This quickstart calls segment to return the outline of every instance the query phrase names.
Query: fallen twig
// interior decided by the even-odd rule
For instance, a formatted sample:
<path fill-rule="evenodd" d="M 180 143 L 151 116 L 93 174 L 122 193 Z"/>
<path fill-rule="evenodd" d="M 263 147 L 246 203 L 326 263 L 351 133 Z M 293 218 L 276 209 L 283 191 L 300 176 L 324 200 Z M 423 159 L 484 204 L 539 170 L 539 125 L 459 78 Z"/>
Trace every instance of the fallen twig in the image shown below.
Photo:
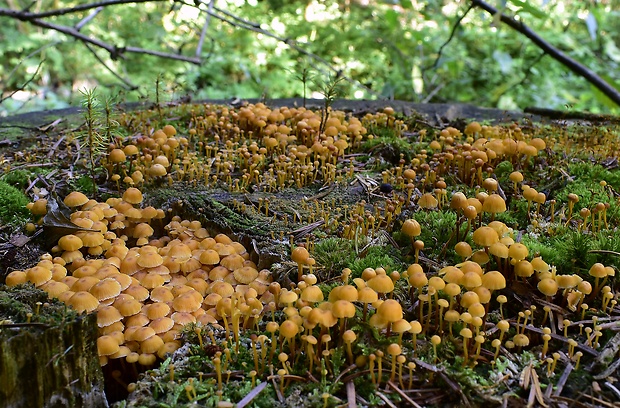
<path fill-rule="evenodd" d="M 351 381 L 352 382 L 347 382 L 345 386 L 347 394 L 347 407 L 350 408 L 356 408 L 356 397 L 355 386 L 353 382 Z"/>
<path fill-rule="evenodd" d="M 236 408 L 242 408 L 249 404 L 267 385 L 267 382 L 262 382 L 264 383 L 261 383 L 253 389 L 240 401 L 236 404 Z"/>
<path fill-rule="evenodd" d="M 398 387 L 391 381 L 388 381 L 388 386 L 389 386 L 397 393 L 409 404 L 414 407 L 419 408 L 423 408 L 413 400 Z"/>

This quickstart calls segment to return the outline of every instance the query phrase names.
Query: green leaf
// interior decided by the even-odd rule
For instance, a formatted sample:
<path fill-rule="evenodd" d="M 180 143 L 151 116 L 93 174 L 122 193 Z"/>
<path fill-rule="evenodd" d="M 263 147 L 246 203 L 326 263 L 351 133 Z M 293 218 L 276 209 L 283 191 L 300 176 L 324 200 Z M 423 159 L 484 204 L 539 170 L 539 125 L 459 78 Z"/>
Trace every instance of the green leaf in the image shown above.
<path fill-rule="evenodd" d="M 531 4 L 527 1 L 521 0 L 511 0 L 511 3 L 518 7 L 519 7 L 519 11 L 523 11 L 529 14 L 538 19 L 545 19 L 548 15 L 539 9 Z"/>

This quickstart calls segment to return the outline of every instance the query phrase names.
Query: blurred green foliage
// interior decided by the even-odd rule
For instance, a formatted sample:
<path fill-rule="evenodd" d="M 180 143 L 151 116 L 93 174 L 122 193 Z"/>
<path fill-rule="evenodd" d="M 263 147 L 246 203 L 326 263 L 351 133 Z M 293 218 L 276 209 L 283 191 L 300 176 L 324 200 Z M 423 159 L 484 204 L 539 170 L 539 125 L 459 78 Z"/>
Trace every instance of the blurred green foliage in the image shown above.
<path fill-rule="evenodd" d="M 174 99 L 189 95 L 194 99 L 208 98 L 301 97 L 304 86 L 299 77 L 305 67 L 312 67 L 314 78 L 308 85 L 309 96 L 319 91 L 317 81 L 335 72 L 316 60 L 302 54 L 287 44 L 293 44 L 321 58 L 351 80 L 342 89 L 344 98 L 397 99 L 421 102 L 466 102 L 478 105 L 511 109 L 529 106 L 598 111 L 618 112 L 618 108 L 586 81 L 543 53 L 537 46 L 484 11 L 474 8 L 463 19 L 452 40 L 438 53 L 449 37 L 456 21 L 468 8 L 468 2 L 429 0 L 354 1 L 316 0 L 293 1 L 219 0 L 209 21 L 201 54 L 204 62 L 199 66 L 143 54 L 127 53 L 115 59 L 104 50 L 86 46 L 68 36 L 7 17 L 1 17 L 0 34 L 0 81 L 4 98 L 33 78 L 23 91 L 0 103 L 0 115 L 80 103 L 79 90 L 96 86 L 122 101 L 155 100 L 155 80 L 159 74 L 165 83 L 167 99 Z M 548 41 L 613 84 L 620 84 L 620 33 L 615 29 L 620 13 L 610 2 L 584 2 L 564 0 L 542 0 L 532 1 L 503 0 L 490 2 L 506 13 L 517 17 Z M 154 2 L 108 6 L 81 29 L 81 33 L 119 47 L 131 46 L 194 57 L 205 20 L 208 2 Z M 3 3 L 13 10 L 28 7 L 34 12 L 85 4 L 74 0 L 38 0 L 32 6 L 28 0 L 11 0 Z M 90 10 L 44 19 L 55 24 L 73 26 L 90 14 Z M 102 61 L 125 79 L 125 84 L 103 66 Z M 244 20 L 255 24 L 255 32 L 241 27 Z M 260 30 L 274 34 L 287 43 L 271 37 Z M 237 26 L 225 22 L 217 16 L 233 21 Z"/>

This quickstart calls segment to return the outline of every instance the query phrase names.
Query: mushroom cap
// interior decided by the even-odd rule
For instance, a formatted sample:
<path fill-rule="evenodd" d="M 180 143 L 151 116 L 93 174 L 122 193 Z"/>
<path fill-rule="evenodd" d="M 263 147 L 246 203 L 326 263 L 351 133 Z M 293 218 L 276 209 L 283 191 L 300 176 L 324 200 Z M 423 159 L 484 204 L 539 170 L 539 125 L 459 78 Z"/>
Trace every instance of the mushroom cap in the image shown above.
<path fill-rule="evenodd" d="M 419 289 L 428 284 L 428 279 L 425 273 L 420 271 L 416 272 L 413 272 L 415 273 L 409 275 L 408 280 L 411 285 Z"/>
<path fill-rule="evenodd" d="M 462 285 L 467 289 L 469 290 L 473 289 L 482 285 L 482 279 L 478 273 L 474 272 L 468 272 L 463 275 L 463 276 L 461 280 L 461 285 Z"/>
<path fill-rule="evenodd" d="M 175 323 L 173 319 L 169 317 L 163 316 L 152 320 L 148 325 L 150 327 L 158 334 L 166 333 L 173 328 Z"/>
<path fill-rule="evenodd" d="M 299 330 L 299 326 L 296 323 L 289 319 L 286 319 L 279 327 L 280 334 L 284 337 L 288 339 L 292 338 L 296 336 Z"/>
<path fill-rule="evenodd" d="M 88 197 L 82 193 L 77 191 L 74 191 L 67 195 L 63 201 L 66 206 L 71 207 L 76 207 L 81 206 L 85 204 L 89 201 Z"/>
<path fill-rule="evenodd" d="M 332 304 L 332 312 L 336 318 L 350 318 L 355 316 L 356 309 L 352 302 L 345 300 L 338 300 Z"/>
<path fill-rule="evenodd" d="M 443 280 L 448 283 L 453 283 L 459 285 L 461 284 L 464 275 L 463 271 L 458 268 L 454 266 L 446 266 L 439 271 L 439 276 L 443 276 Z"/>
<path fill-rule="evenodd" d="M 342 337 L 345 343 L 351 343 L 356 340 L 357 337 L 354 331 L 352 330 L 346 330 L 343 334 L 343 336 Z M 316 344 L 316 337 L 313 344 Z"/>
<path fill-rule="evenodd" d="M 528 256 L 529 252 L 527 247 L 523 244 L 519 243 L 515 243 L 509 246 L 509 256 L 514 259 L 518 261 L 520 261 L 524 259 Z"/>
<path fill-rule="evenodd" d="M 469 339 L 473 337 L 473 335 L 472 331 L 468 328 L 463 328 L 460 332 L 459 334 L 463 337 Z"/>
<path fill-rule="evenodd" d="M 139 223 L 134 227 L 133 234 L 132 233 L 133 238 L 147 238 L 153 235 L 154 231 L 154 229 L 147 223 Z"/>
<path fill-rule="evenodd" d="M 39 287 L 52 279 L 52 270 L 48 269 L 41 266 L 35 266 L 28 269 L 26 273 L 27 280 L 34 284 L 35 286 Z"/>
<path fill-rule="evenodd" d="M 155 251 L 140 251 L 140 254 L 136 262 L 139 267 L 146 268 L 153 268 L 163 264 L 163 258 L 160 254 Z M 142 247 L 145 248 L 147 247 Z"/>
<path fill-rule="evenodd" d="M 476 303 L 480 303 L 480 301 L 479 297 L 477 293 L 472 291 L 466 291 L 461 297 L 460 303 L 462 307 L 467 308 L 469 308 L 472 304 Z"/>
<path fill-rule="evenodd" d="M 321 289 L 317 286 L 312 285 L 307 287 L 302 290 L 301 295 L 301 299 L 308 302 L 315 303 L 323 301 L 324 297 Z"/>
<path fill-rule="evenodd" d="M 473 252 L 471 247 L 468 242 L 463 241 L 459 241 L 455 246 L 455 252 L 460 256 L 464 258 L 471 256 L 472 252 Z"/>
<path fill-rule="evenodd" d="M 385 274 L 380 274 L 367 281 L 367 286 L 379 293 L 391 293 L 394 289 L 394 283 L 390 277 Z"/>
<path fill-rule="evenodd" d="M 430 209 L 436 208 L 438 205 L 438 200 L 430 193 L 425 193 L 419 198 L 417 203 L 421 208 Z"/>
<path fill-rule="evenodd" d="M 173 301 L 173 309 L 178 312 L 192 313 L 199 309 L 202 303 L 203 299 L 201 295 L 193 289 L 189 291 L 184 293 L 183 293 L 176 297 Z"/>
<path fill-rule="evenodd" d="M 199 259 L 202 264 L 207 265 L 217 265 L 220 261 L 220 257 L 216 250 L 210 249 L 205 249 L 200 255 Z"/>
<path fill-rule="evenodd" d="M 449 283 L 444 287 L 443 292 L 452 297 L 456 296 L 461 293 L 461 288 L 459 284 L 455 283 Z"/>
<path fill-rule="evenodd" d="M 524 277 L 526 278 L 532 276 L 534 272 L 534 269 L 529 261 L 525 260 L 521 260 L 515 264 L 514 269 L 515 275 L 519 277 Z"/>
<path fill-rule="evenodd" d="M 150 175 L 154 177 L 159 177 L 164 176 L 168 173 L 167 172 L 166 168 L 162 165 L 158 163 L 153 163 L 155 164 L 152 164 L 148 171 Z"/>
<path fill-rule="evenodd" d="M 503 243 L 499 241 L 490 246 L 489 249 L 489 254 L 500 258 L 505 259 L 509 257 L 509 248 Z"/>
<path fill-rule="evenodd" d="M 85 312 L 89 313 L 95 310 L 99 306 L 99 302 L 95 296 L 88 292 L 84 291 L 78 291 L 73 294 L 68 300 L 68 304 L 79 313 Z"/>
<path fill-rule="evenodd" d="M 123 200 L 131 204 L 139 204 L 143 201 L 143 197 L 142 192 L 138 189 L 134 187 L 129 187 L 123 194 Z"/>
<path fill-rule="evenodd" d="M 109 335 L 105 335 L 98 337 L 97 342 L 98 356 L 105 356 L 113 354 L 119 351 L 120 347 L 116 339 Z"/>
<path fill-rule="evenodd" d="M 310 256 L 310 255 L 306 248 L 299 246 L 292 250 L 291 259 L 298 264 L 305 264 Z"/>
<path fill-rule="evenodd" d="M 607 276 L 607 271 L 602 263 L 594 263 L 589 270 L 589 274 L 592 276 L 596 278 L 603 278 Z"/>
<path fill-rule="evenodd" d="M 464 193 L 460 192 L 457 192 L 453 194 L 451 199 L 450 206 L 453 209 L 461 209 L 465 208 L 468 204 L 467 203 L 467 198 Z"/>
<path fill-rule="evenodd" d="M 156 353 L 164 344 L 163 339 L 156 334 L 141 342 L 140 343 L 140 349 L 141 353 L 145 353 L 149 354 L 152 353 Z M 146 327 L 149 328 L 154 331 L 154 328 Z"/>
<path fill-rule="evenodd" d="M 572 275 L 557 275 L 555 276 L 555 280 L 557 283 L 559 288 L 561 289 L 572 288 L 576 286 L 580 283 L 581 279 L 578 275 L 574 274 Z"/>
<path fill-rule="evenodd" d="M 50 299 L 59 297 L 63 292 L 69 291 L 69 287 L 65 283 L 53 280 L 52 279 L 39 287 L 39 288 L 45 291 Z M 7 283 L 9 279 L 7 275 Z M 9 286 L 8 282 L 6 286 Z"/>
<path fill-rule="evenodd" d="M 250 266 L 244 266 L 233 271 L 233 275 L 237 281 L 242 284 L 248 284 L 254 281 L 258 276 L 259 272 L 254 268 Z"/>
<path fill-rule="evenodd" d="M 506 282 L 505 278 L 501 272 L 497 271 L 489 271 L 482 276 L 482 286 L 492 291 L 497 290 L 504 289 L 506 286 Z"/>
<path fill-rule="evenodd" d="M 330 292 L 328 297 L 329 301 L 333 303 L 338 300 L 345 300 L 351 302 L 357 301 L 358 297 L 358 291 L 355 286 L 351 285 L 343 285 L 341 286 L 337 286 L 333 288 Z"/>
<path fill-rule="evenodd" d="M 411 325 L 408 321 L 404 319 L 401 319 L 393 323 L 392 327 L 392 331 L 396 333 L 402 333 L 407 332 L 411 329 Z"/>
<path fill-rule="evenodd" d="M 23 271 L 12 271 L 6 276 L 5 280 L 5 284 L 9 287 L 11 287 L 28 282 L 27 273 Z"/>
<path fill-rule="evenodd" d="M 220 261 L 220 265 L 225 267 L 231 271 L 235 271 L 237 269 L 244 267 L 245 258 L 238 254 L 234 253 L 224 257 Z"/>
<path fill-rule="evenodd" d="M 378 300 L 378 294 L 376 291 L 369 287 L 364 287 L 358 290 L 358 297 L 357 301 L 358 301 L 365 304 L 372 303 L 373 303 Z"/>
<path fill-rule="evenodd" d="M 121 284 L 117 281 L 111 278 L 107 278 L 100 281 L 95 284 L 90 288 L 89 292 L 97 298 L 99 302 L 109 299 L 114 298 L 121 293 Z"/>
<path fill-rule="evenodd" d="M 472 236 L 473 242 L 480 246 L 488 247 L 495 243 L 499 241 L 499 236 L 497 232 L 493 228 L 486 226 L 482 226 L 475 230 Z"/>
<path fill-rule="evenodd" d="M 517 182 L 522 182 L 524 178 L 522 173 L 518 171 L 513 171 L 511 174 L 510 172 L 509 179 L 512 181 L 516 183 Z"/>
<path fill-rule="evenodd" d="M 99 246 L 103 244 L 105 239 L 101 232 L 91 231 L 87 231 L 85 232 L 78 232 L 79 236 L 80 237 L 84 247 L 90 248 Z"/>
<path fill-rule="evenodd" d="M 58 242 L 59 247 L 64 251 L 75 251 L 80 249 L 83 245 L 82 240 L 78 237 L 72 234 L 68 234 L 60 238 Z"/>
<path fill-rule="evenodd" d="M 419 223 L 415 220 L 413 219 L 407 219 L 403 224 L 401 228 L 401 231 L 406 235 L 410 237 L 420 236 L 421 232 L 421 227 Z"/>
<path fill-rule="evenodd" d="M 113 163 L 120 163 L 125 161 L 126 159 L 126 155 L 124 151 L 120 149 L 116 148 L 112 150 L 111 150 L 108 155 L 108 160 Z"/>
<path fill-rule="evenodd" d="M 383 302 L 378 308 L 377 312 L 382 318 L 388 322 L 395 322 L 403 318 L 402 308 L 399 302 L 393 299 L 388 299 Z"/>
<path fill-rule="evenodd" d="M 474 317 L 481 317 L 485 315 L 485 308 L 481 303 L 477 302 L 470 305 L 467 310 Z"/>
<path fill-rule="evenodd" d="M 525 347 L 529 345 L 529 338 L 524 334 L 518 334 L 513 337 L 513 341 L 516 346 L 521 347 Z"/>
<path fill-rule="evenodd" d="M 387 349 L 387 353 L 393 356 L 395 356 L 401 354 L 402 350 L 401 346 L 395 343 L 391 343 L 388 347 Z"/>
<path fill-rule="evenodd" d="M 114 303 L 114 306 L 118 309 L 121 314 L 126 317 L 134 315 L 140 312 L 142 308 L 142 304 L 137 300 L 133 298 L 123 300 L 117 304 L 117 302 Z"/>
<path fill-rule="evenodd" d="M 331 310 L 322 309 L 320 308 L 314 308 L 308 315 L 307 320 L 313 324 L 319 324 L 324 327 L 331 327 L 335 325 L 338 321 L 334 315 Z"/>
<path fill-rule="evenodd" d="M 183 243 L 178 243 L 178 242 L 173 245 L 168 246 L 169 250 L 168 251 L 167 256 L 171 258 L 175 261 L 181 263 L 188 261 L 192 256 L 192 252 L 191 248 L 187 245 Z"/>
<path fill-rule="evenodd" d="M 545 278 L 539 282 L 537 286 L 539 291 L 542 293 L 547 296 L 553 296 L 557 293 L 558 289 L 558 284 L 554 279 L 550 278 Z"/>
<path fill-rule="evenodd" d="M 481 211 L 494 214 L 498 213 L 502 213 L 506 211 L 506 204 L 503 198 L 497 194 L 492 194 L 485 198 Z"/>
<path fill-rule="evenodd" d="M 97 321 L 98 327 L 106 327 L 111 325 L 114 323 L 119 322 L 124 318 L 120 313 L 114 306 L 109 305 L 107 306 L 103 306 L 98 309 L 97 314 Z"/>

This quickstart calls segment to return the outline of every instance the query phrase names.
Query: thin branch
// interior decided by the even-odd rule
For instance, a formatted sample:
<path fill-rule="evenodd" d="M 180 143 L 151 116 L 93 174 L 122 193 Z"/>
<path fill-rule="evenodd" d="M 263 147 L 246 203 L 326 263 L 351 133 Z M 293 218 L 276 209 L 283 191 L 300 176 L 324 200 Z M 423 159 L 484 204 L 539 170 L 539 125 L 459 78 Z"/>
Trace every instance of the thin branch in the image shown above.
<path fill-rule="evenodd" d="M 521 22 L 500 12 L 500 17 L 501 21 L 527 37 L 547 54 L 565 66 L 573 72 L 587 80 L 615 103 L 620 106 L 620 92 L 604 80 L 592 70 L 575 60 L 571 58 L 545 40 L 530 28 Z M 498 10 L 489 4 L 482 0 L 471 0 L 471 5 L 479 7 L 494 16 L 498 14 Z"/>
<path fill-rule="evenodd" d="M 104 6 L 100 6 L 95 9 L 86 17 L 79 22 L 74 26 L 76 30 L 80 31 L 83 27 L 95 18 L 100 12 L 104 10 Z"/>
<path fill-rule="evenodd" d="M 24 83 L 22 85 L 11 92 L 5 97 L 1 97 L 0 100 L 0 104 L 6 100 L 9 99 L 18 92 L 23 90 L 32 82 L 39 72 L 39 71 L 41 67 L 45 61 L 45 59 L 42 59 L 38 65 L 36 70 L 30 78 Z"/>
<path fill-rule="evenodd" d="M 97 2 L 79 5 L 71 7 L 41 12 L 36 12 L 32 13 L 27 10 L 29 9 L 20 10 L 0 8 L 0 16 L 5 16 L 19 19 L 24 21 L 55 16 L 59 16 L 93 9 L 115 5 L 140 3 L 153 2 L 164 2 L 168 4 L 169 0 L 105 0 Z"/>
<path fill-rule="evenodd" d="M 61 9 L 38 13 L 33 13 L 26 11 L 0 8 L 0 16 L 6 16 L 30 23 L 36 26 L 57 31 L 94 46 L 104 49 L 110 53 L 113 60 L 123 56 L 124 52 L 127 52 L 150 55 L 168 59 L 178 60 L 192 63 L 197 65 L 201 65 L 201 59 L 175 54 L 129 46 L 125 47 L 118 47 L 80 33 L 80 29 L 93 18 L 96 16 L 103 7 L 120 4 L 154 2 L 161 2 L 164 0 L 108 0 L 104 1 L 77 6 L 70 8 Z M 69 27 L 45 21 L 41 18 L 62 15 L 94 9 L 96 10 L 84 19 L 75 27 Z"/>
<path fill-rule="evenodd" d="M 218 13 L 219 8 L 214 7 L 214 11 L 204 10 L 209 14 L 221 21 L 225 22 L 235 27 L 241 28 L 259 33 L 284 43 L 294 50 L 313 59 L 323 65 L 331 71 L 336 74 L 337 77 L 341 77 L 348 82 L 359 88 L 363 89 L 367 92 L 379 98 L 383 98 L 380 94 L 357 81 L 343 74 L 341 69 L 336 68 L 327 60 L 299 46 L 296 41 L 289 38 L 281 37 L 267 30 L 260 28 L 260 25 L 235 16 L 231 12 L 223 11 L 221 13 L 231 17 L 230 19 Z M 202 0 L 198 0 L 203 4 L 206 3 Z M 183 2 L 189 6 L 191 4 Z"/>
<path fill-rule="evenodd" d="M 88 43 L 100 48 L 104 49 L 110 53 L 112 59 L 122 58 L 124 53 L 127 52 L 143 54 L 155 56 L 168 59 L 173 59 L 200 65 L 201 61 L 199 58 L 188 57 L 181 55 L 168 53 L 136 47 L 126 46 L 128 47 L 118 47 L 80 33 L 77 29 L 48 22 L 38 19 L 33 19 L 25 18 L 22 16 L 14 16 L 18 19 L 29 22 L 33 25 L 57 31 L 75 38 L 85 43 Z"/>
<path fill-rule="evenodd" d="M 200 58 L 204 41 L 210 22 L 212 16 L 209 12 L 206 16 L 205 22 L 202 28 L 201 33 L 197 47 L 195 56 L 197 57 L 195 58 Z M 215 5 L 215 0 L 211 0 L 209 3 L 208 7 L 208 11 L 212 12 Z"/>
<path fill-rule="evenodd" d="M 524 76 L 518 81 L 514 83 L 507 88 L 496 97 L 498 99 L 503 95 L 509 92 L 513 89 L 517 88 L 525 84 L 526 81 L 530 78 L 530 74 L 532 74 L 532 70 L 536 64 L 541 61 L 544 56 L 548 54 L 544 52 L 539 55 L 523 70 Z"/>
<path fill-rule="evenodd" d="M 434 62 L 431 66 L 423 68 L 423 70 L 433 69 L 437 68 L 439 62 L 442 55 L 444 49 L 452 40 L 457 30 L 460 26 L 462 21 L 472 9 L 474 6 L 473 2 L 465 11 L 455 22 L 453 26 L 449 38 L 441 46 L 438 51 L 437 56 L 434 61 Z"/>
<path fill-rule="evenodd" d="M 121 81 L 124 89 L 134 91 L 139 87 L 132 83 L 127 79 L 122 77 L 119 73 L 115 72 L 112 68 L 107 65 L 105 61 L 98 55 L 93 47 L 87 43 L 83 43 L 84 45 L 92 54 L 106 70 L 110 72 L 114 77 Z"/>

